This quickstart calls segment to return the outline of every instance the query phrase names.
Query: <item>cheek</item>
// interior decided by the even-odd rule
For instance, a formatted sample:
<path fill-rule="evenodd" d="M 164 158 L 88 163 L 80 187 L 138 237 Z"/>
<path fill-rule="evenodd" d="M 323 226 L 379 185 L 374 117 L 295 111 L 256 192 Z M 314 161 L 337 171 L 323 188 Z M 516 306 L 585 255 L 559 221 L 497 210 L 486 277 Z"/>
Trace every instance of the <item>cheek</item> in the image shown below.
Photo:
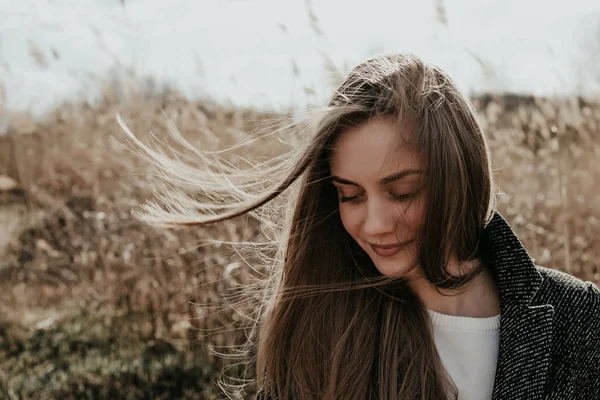
<path fill-rule="evenodd" d="M 422 226 L 424 222 L 424 212 L 425 206 L 423 198 L 418 198 L 408 207 L 404 216 L 404 220 L 406 221 L 406 225 L 415 231 L 419 231 Z"/>
<path fill-rule="evenodd" d="M 420 196 L 410 204 L 405 206 L 398 205 L 393 203 L 389 204 L 388 214 L 390 218 L 394 220 L 398 229 L 408 229 L 414 232 L 418 232 L 422 227 L 424 220 L 425 201 L 423 196 Z M 340 204 L 339 209 L 340 218 L 345 229 L 353 238 L 357 239 L 361 236 L 360 233 L 365 215 L 366 210 L 363 209 L 364 204 L 352 205 Z"/>
<path fill-rule="evenodd" d="M 356 210 L 348 210 L 348 208 L 341 204 L 339 211 L 341 220 L 343 225 L 346 230 L 352 237 L 356 239 L 358 237 L 358 233 L 360 228 L 360 213 Z"/>

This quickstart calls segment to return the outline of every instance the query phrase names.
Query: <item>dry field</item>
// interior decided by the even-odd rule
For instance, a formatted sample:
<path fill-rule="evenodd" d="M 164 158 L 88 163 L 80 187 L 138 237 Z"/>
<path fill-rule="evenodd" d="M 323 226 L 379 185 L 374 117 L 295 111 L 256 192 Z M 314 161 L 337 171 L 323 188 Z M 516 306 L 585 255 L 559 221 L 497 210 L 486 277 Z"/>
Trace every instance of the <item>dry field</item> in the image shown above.
<path fill-rule="evenodd" d="M 215 149 L 238 141 L 269 115 L 203 103 L 190 103 L 172 93 L 124 98 L 108 91 L 99 105 L 63 104 L 38 123 L 26 115 L 11 115 L 7 135 L 0 137 L 0 172 L 6 189 L 0 192 L 0 399 L 93 399 L 116 398 L 139 399 L 219 399 L 215 378 L 230 362 L 213 354 L 227 345 L 243 342 L 243 335 L 229 327 L 240 315 L 227 307 L 223 295 L 255 279 L 229 246 L 199 245 L 208 238 L 232 241 L 260 238 L 259 224 L 250 217 L 202 229 L 172 230 L 148 227 L 132 218 L 130 210 L 151 195 L 153 178 L 144 162 L 118 143 L 125 139 L 114 118 L 118 110 L 135 133 L 144 136 L 151 130 L 163 138 L 166 114 L 190 141 Z M 600 102 L 581 99 L 547 99 L 512 96 L 483 96 L 474 99 L 490 143 L 500 195 L 500 211 L 507 218 L 539 265 L 562 270 L 600 284 L 599 252 L 600 246 L 600 135 Z M 262 150 L 277 145 L 265 139 L 255 145 Z M 231 375 L 242 371 L 232 364 Z"/>

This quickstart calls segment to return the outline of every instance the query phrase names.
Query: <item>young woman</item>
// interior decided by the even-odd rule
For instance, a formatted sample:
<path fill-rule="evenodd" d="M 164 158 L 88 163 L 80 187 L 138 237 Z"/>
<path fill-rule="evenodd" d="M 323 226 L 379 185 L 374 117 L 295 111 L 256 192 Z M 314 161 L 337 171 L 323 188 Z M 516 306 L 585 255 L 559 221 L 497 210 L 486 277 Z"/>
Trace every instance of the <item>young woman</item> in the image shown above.
<path fill-rule="evenodd" d="M 208 169 L 199 181 L 209 198 L 220 199 L 229 193 L 238 203 L 204 205 L 193 215 L 180 196 L 166 212 L 158 206 L 148 208 L 155 221 L 183 225 L 200 225 L 226 220 L 258 209 L 292 187 L 296 188 L 283 204 L 291 209 L 282 229 L 281 246 L 266 288 L 260 314 L 256 359 L 260 399 L 549 399 L 600 398 L 600 290 L 593 284 L 560 272 L 535 265 L 511 229 L 494 207 L 494 189 L 487 144 L 473 108 L 445 72 L 411 55 L 392 55 L 371 59 L 357 66 L 330 99 L 298 159 L 283 158 L 259 180 L 254 173 L 244 180 L 232 168 Z"/>

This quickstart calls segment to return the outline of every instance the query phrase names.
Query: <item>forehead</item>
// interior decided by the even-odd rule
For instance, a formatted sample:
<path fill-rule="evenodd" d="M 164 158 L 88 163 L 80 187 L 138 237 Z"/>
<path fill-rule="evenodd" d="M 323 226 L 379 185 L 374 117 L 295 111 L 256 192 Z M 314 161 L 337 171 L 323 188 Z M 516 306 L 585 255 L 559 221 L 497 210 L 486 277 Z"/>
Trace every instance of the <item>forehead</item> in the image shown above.
<path fill-rule="evenodd" d="M 376 179 L 406 169 L 423 169 L 421 158 L 408 141 L 411 133 L 409 128 L 380 117 L 376 117 L 358 126 L 350 128 L 342 132 L 334 144 L 331 159 L 331 173 L 338 176 L 355 181 Z"/>

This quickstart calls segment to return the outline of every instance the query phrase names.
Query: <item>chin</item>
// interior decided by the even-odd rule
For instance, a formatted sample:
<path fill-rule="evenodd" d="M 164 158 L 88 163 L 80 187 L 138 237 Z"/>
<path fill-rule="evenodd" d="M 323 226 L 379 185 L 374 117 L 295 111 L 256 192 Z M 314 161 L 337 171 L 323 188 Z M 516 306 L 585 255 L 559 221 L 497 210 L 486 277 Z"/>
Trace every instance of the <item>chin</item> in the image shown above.
<path fill-rule="evenodd" d="M 369 249 L 368 254 L 379 273 L 385 276 L 393 278 L 404 278 L 415 273 L 414 267 L 419 263 L 415 253 L 415 249 L 411 247 L 391 256 L 383 256 L 376 253 Z"/>
<path fill-rule="evenodd" d="M 381 260 L 374 260 L 372 259 L 376 268 L 379 272 L 381 274 L 387 277 L 394 278 L 407 278 L 411 273 L 411 265 L 415 265 L 414 264 L 413 260 L 402 260 L 400 259 L 381 262 Z"/>
<path fill-rule="evenodd" d="M 407 275 L 404 269 L 394 269 L 377 267 L 377 269 L 381 275 L 391 278 L 405 278 L 408 276 Z"/>

